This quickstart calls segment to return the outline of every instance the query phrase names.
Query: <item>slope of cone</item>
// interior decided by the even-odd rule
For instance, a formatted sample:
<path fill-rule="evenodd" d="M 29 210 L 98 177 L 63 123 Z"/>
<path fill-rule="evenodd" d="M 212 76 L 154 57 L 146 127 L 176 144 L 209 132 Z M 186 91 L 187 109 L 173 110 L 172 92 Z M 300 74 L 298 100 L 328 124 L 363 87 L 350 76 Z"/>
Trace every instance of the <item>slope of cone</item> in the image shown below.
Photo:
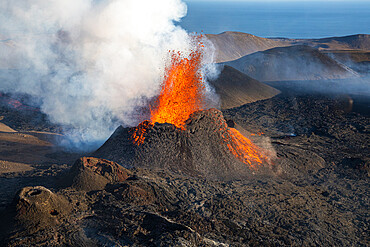
<path fill-rule="evenodd" d="M 221 112 L 215 109 L 194 112 L 185 123 L 184 129 L 178 128 L 171 124 L 161 124 L 157 123 L 149 126 L 144 135 L 145 141 L 138 145 L 132 138 L 132 134 L 135 128 L 127 128 L 119 127 L 107 141 L 104 145 L 97 150 L 93 155 L 97 157 L 105 158 L 116 162 L 127 167 L 141 167 L 165 169 L 175 172 L 179 171 L 189 175 L 224 179 L 238 177 L 251 173 L 251 169 L 261 166 L 266 162 L 266 158 L 261 150 L 247 139 L 240 136 L 236 136 L 234 131 L 227 124 Z M 244 155 L 247 150 L 250 154 Z"/>

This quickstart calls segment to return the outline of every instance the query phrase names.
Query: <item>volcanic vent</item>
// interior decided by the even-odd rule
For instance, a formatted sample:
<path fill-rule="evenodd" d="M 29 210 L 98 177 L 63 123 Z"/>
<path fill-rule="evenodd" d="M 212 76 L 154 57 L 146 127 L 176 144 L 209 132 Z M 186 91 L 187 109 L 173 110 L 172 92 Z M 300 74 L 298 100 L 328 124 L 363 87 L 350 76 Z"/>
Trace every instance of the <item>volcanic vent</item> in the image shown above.
<path fill-rule="evenodd" d="M 229 127 L 221 112 L 216 109 L 203 110 L 206 105 L 205 87 L 201 72 L 202 60 L 202 49 L 203 45 L 199 42 L 196 49 L 186 56 L 178 52 L 172 52 L 170 64 L 166 69 L 161 92 L 154 106 L 150 106 L 151 118 L 141 123 L 135 128 L 124 128 L 120 126 L 106 142 L 106 143 L 95 152 L 94 156 L 108 159 L 117 162 L 126 167 L 137 167 L 158 168 L 186 173 L 195 176 L 199 175 L 211 178 L 227 178 L 238 177 L 248 174 L 251 170 L 263 165 L 268 159 L 263 150 L 251 142 L 232 126 Z"/>

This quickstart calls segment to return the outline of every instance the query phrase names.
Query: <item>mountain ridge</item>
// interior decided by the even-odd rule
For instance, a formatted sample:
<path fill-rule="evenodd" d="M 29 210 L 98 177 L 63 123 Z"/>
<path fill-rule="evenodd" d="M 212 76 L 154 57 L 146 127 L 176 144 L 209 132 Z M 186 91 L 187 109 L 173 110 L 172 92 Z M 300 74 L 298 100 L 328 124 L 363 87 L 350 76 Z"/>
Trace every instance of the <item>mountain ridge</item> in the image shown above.
<path fill-rule="evenodd" d="M 216 49 L 216 63 L 231 61 L 246 55 L 265 50 L 277 47 L 283 47 L 295 45 L 306 45 L 322 50 L 357 50 L 370 51 L 370 34 L 359 34 L 337 37 L 331 37 L 316 39 L 304 39 L 274 38 L 263 38 L 247 33 L 227 31 L 219 34 L 206 34 L 205 36 L 212 42 Z"/>

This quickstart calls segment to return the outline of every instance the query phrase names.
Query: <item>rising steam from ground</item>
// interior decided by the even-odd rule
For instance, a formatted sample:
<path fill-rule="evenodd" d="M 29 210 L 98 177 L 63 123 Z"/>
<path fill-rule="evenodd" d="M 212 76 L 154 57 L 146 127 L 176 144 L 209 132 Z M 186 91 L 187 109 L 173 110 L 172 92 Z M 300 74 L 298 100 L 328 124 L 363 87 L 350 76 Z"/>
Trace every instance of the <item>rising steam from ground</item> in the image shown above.
<path fill-rule="evenodd" d="M 1 66 L 7 71 L 2 73 L 0 91 L 11 93 L 27 93 L 38 101 L 42 111 L 49 115 L 51 121 L 61 124 L 69 130 L 67 134 L 74 144 L 92 143 L 101 144 L 119 124 L 128 125 L 135 125 L 142 120 L 136 110 L 148 105 L 148 100 L 158 93 L 169 50 L 179 50 L 187 53 L 191 48 L 191 38 L 184 30 L 173 23 L 186 15 L 187 7 L 181 0 L 61 0 L 2 0 L 0 4 L 0 38 Z M 205 63 L 212 62 L 212 48 L 206 50 Z M 207 72 L 214 71 L 208 65 Z"/>

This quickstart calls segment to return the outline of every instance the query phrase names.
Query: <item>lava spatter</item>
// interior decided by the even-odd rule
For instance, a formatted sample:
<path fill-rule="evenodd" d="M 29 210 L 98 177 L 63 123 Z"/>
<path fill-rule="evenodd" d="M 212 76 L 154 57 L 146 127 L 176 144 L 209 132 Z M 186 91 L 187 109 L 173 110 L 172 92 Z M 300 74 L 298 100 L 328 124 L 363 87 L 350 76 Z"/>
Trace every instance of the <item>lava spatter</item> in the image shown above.
<path fill-rule="evenodd" d="M 179 52 L 172 52 L 170 65 L 166 70 L 161 92 L 158 98 L 157 107 L 151 111 L 151 123 L 169 123 L 173 124 L 177 127 L 182 129 L 185 122 L 192 113 L 203 108 L 205 87 L 203 81 L 200 71 L 201 67 L 202 53 L 200 49 L 196 49 L 190 53 L 189 57 L 185 57 Z"/>

